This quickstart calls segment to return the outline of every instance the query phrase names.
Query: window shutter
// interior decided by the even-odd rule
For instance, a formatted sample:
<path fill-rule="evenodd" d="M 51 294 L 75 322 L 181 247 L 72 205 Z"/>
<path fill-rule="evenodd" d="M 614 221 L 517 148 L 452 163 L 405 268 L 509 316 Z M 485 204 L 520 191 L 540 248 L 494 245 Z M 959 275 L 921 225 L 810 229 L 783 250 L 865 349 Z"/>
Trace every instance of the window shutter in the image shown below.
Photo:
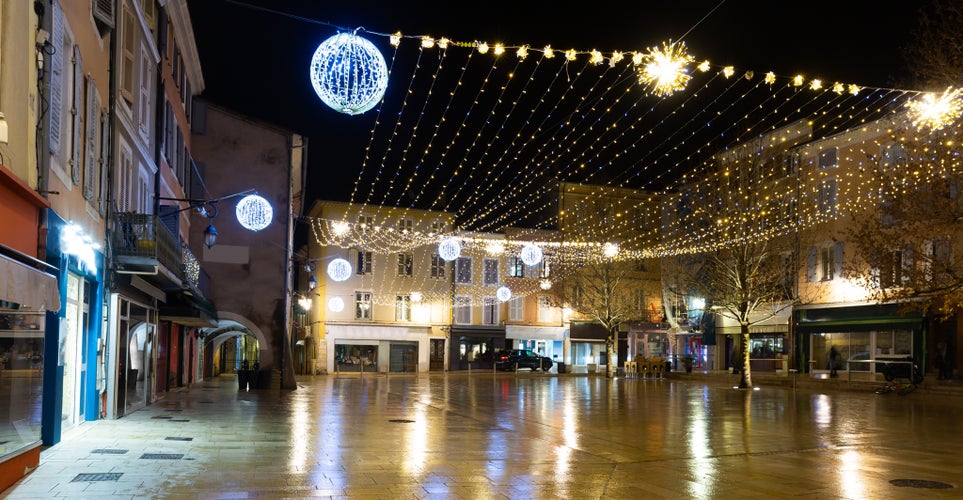
<path fill-rule="evenodd" d="M 807 279 L 809 282 L 813 282 L 817 281 L 817 266 L 818 252 L 817 248 L 814 246 L 809 248 L 808 252 L 807 267 Z"/>
<path fill-rule="evenodd" d="M 914 276 L 915 267 L 912 249 L 908 248 L 904 248 L 902 251 L 901 267 L 902 265 L 901 274 L 901 285 L 907 285 Z"/>
<path fill-rule="evenodd" d="M 135 59 L 134 55 L 135 45 L 135 40 L 134 31 L 135 27 L 134 16 L 126 7 L 124 10 L 122 30 L 121 66 L 120 92 L 129 104 L 133 104 L 134 88 L 134 81 Z"/>
<path fill-rule="evenodd" d="M 834 246 L 834 262 L 833 277 L 834 279 L 842 277 L 843 261 L 843 242 L 836 242 Z"/>
<path fill-rule="evenodd" d="M 112 29 L 114 26 L 114 0 L 93 0 L 93 15 L 96 21 L 107 27 Z"/>
<path fill-rule="evenodd" d="M 71 110 L 72 130 L 72 137 L 70 161 L 71 167 L 71 178 L 74 185 L 80 185 L 81 169 L 81 152 L 83 148 L 82 120 L 83 116 L 83 84 L 84 80 L 82 66 L 80 50 L 78 45 L 73 45 L 73 81 L 74 87 L 73 102 Z"/>
<path fill-rule="evenodd" d="M 106 216 L 108 212 L 108 200 L 109 188 L 108 184 L 109 178 L 108 173 L 110 150 L 110 119 L 107 112 L 102 112 L 100 115 L 100 145 L 99 168 L 100 189 L 99 196 L 99 207 L 101 216 Z"/>
<path fill-rule="evenodd" d="M 50 80 L 49 84 L 50 92 L 49 115 L 49 148 L 51 153 L 56 154 L 59 150 L 61 139 L 62 117 L 63 71 L 64 55 L 62 49 L 64 34 L 64 24 L 63 15 L 57 2 L 52 2 L 52 30 L 50 42 L 55 51 L 50 58 Z"/>
<path fill-rule="evenodd" d="M 100 99 L 92 78 L 89 74 L 86 78 L 87 94 L 87 100 L 85 124 L 85 132 L 86 136 L 83 175 L 83 195 L 86 200 L 90 201 L 94 199 L 95 179 L 94 173 L 98 155 L 98 149 L 99 143 L 97 134 L 100 126 Z"/>

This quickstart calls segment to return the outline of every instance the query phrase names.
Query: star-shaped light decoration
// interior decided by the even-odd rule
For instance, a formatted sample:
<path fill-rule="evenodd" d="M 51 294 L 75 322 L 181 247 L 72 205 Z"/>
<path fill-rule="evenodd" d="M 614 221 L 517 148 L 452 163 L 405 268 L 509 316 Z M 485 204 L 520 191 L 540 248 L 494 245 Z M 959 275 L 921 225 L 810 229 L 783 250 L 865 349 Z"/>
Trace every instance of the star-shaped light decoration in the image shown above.
<path fill-rule="evenodd" d="M 914 125 L 919 129 L 926 128 L 933 130 L 939 130 L 951 124 L 963 114 L 963 89 L 949 87 L 941 94 L 929 93 L 923 94 L 919 100 L 911 100 L 906 104 L 910 110 Z"/>
<path fill-rule="evenodd" d="M 683 90 L 692 76 L 688 74 L 687 65 L 694 61 L 694 57 L 688 54 L 684 43 L 677 43 L 671 44 L 663 43 L 662 49 L 652 47 L 643 55 L 642 66 L 639 72 L 640 82 L 647 86 L 650 93 L 662 97 L 668 96 L 677 91 Z"/>
<path fill-rule="evenodd" d="M 776 76 L 774 72 L 771 71 L 766 73 L 764 81 L 768 84 L 774 84 L 776 80 Z"/>

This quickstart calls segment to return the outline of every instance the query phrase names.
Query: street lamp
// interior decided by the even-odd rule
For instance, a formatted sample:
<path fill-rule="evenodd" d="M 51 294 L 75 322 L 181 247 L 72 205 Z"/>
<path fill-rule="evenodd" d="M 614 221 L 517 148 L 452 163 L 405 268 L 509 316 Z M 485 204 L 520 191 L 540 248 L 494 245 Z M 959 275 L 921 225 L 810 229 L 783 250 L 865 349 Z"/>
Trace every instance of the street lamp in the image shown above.
<path fill-rule="evenodd" d="M 308 280 L 308 288 L 313 291 L 317 286 L 318 282 L 317 278 L 313 275 L 312 274 Z"/>
<path fill-rule="evenodd" d="M 209 225 L 204 231 L 204 242 L 208 249 L 212 248 L 216 243 L 217 238 L 218 234 L 216 229 L 213 225 L 213 217 L 211 217 L 209 221 Z"/>

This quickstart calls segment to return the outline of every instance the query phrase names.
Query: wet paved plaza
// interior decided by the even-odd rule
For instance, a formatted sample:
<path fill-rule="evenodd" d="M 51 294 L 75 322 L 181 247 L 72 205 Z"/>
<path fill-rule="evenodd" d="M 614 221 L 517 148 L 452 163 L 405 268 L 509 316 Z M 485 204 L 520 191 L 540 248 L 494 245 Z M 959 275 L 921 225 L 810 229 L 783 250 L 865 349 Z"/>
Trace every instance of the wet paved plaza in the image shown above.
<path fill-rule="evenodd" d="M 204 381 L 119 420 L 89 422 L 43 453 L 39 468 L 0 495 L 7 498 L 296 498 L 301 497 L 404 498 L 892 498 L 963 497 L 963 397 L 918 392 L 904 395 L 760 385 L 756 391 L 736 390 L 716 379 L 654 380 L 535 374 L 477 374 L 322 376 L 300 379 L 298 391 L 265 390 L 238 393 L 233 376 Z"/>

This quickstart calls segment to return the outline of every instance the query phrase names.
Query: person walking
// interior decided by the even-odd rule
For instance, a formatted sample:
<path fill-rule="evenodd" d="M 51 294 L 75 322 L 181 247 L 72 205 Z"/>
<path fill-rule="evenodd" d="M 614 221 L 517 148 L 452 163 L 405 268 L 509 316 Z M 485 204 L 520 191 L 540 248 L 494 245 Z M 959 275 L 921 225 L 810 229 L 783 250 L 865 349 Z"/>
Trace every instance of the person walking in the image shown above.
<path fill-rule="evenodd" d="M 830 376 L 831 378 L 839 376 L 837 372 L 840 354 L 833 345 L 830 349 L 828 354 L 829 362 Z"/>

